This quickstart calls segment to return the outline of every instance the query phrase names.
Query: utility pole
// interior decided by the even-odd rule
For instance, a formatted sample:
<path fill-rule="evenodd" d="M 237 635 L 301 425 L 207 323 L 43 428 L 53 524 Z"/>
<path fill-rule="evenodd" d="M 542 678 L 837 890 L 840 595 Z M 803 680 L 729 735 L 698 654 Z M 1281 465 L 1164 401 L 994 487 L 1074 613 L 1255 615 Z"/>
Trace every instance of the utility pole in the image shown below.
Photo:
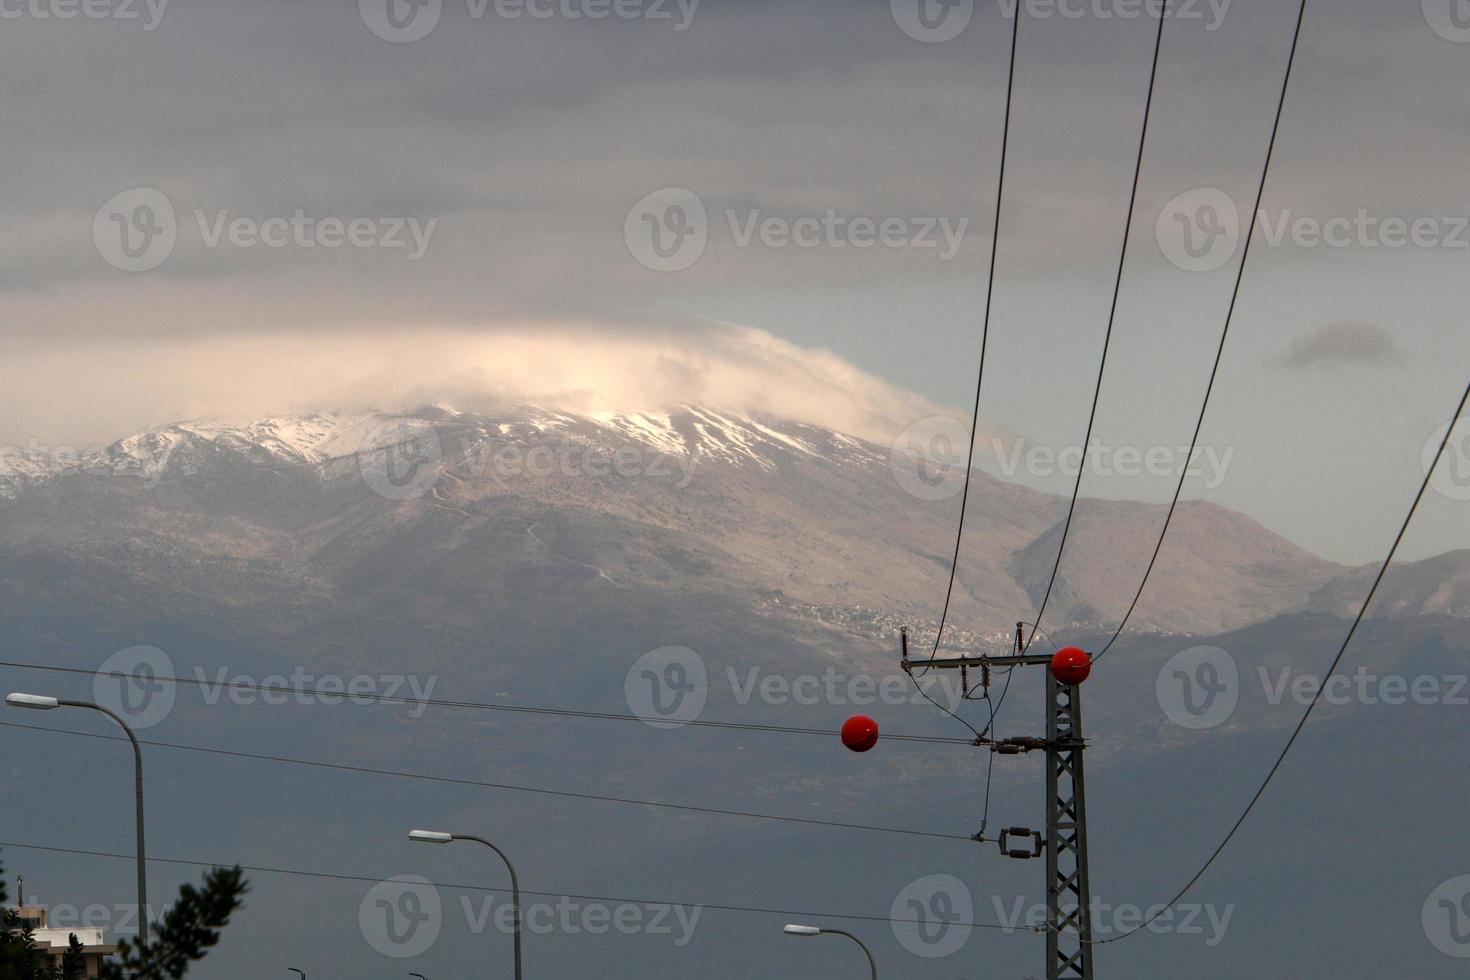
<path fill-rule="evenodd" d="M 1048 667 L 1046 682 L 1046 738 L 1022 737 L 995 739 L 989 730 L 974 743 L 1000 755 L 1015 755 L 1042 749 L 1047 757 L 1047 812 L 1045 834 L 1023 827 L 1007 827 L 997 838 L 986 838 L 984 826 L 973 838 L 979 842 L 996 839 L 1003 855 L 1020 860 L 1046 856 L 1047 936 L 1047 980 L 1093 980 L 1091 897 L 1088 863 L 1080 685 L 1090 670 L 1090 656 L 1078 648 L 1068 647 L 1046 656 L 1014 652 L 1009 655 L 909 660 L 907 629 L 902 632 L 902 669 L 960 669 L 965 698 L 970 696 L 969 676 L 971 668 L 980 671 L 982 688 L 988 693 L 993 670 L 1043 665 Z M 1016 651 L 1022 651 L 1023 624 L 1018 624 Z M 1030 840 L 1030 847 L 1012 846 L 1014 839 Z"/>

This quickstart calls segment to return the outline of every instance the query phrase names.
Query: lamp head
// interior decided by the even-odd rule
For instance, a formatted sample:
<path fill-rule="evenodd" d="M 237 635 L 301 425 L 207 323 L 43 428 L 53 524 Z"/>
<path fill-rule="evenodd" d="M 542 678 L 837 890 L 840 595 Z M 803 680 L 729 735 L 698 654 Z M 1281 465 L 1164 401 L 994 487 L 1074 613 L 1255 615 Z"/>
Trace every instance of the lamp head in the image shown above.
<path fill-rule="evenodd" d="M 454 835 L 448 833 L 414 829 L 409 834 L 409 839 L 414 841 L 441 844 L 448 843 L 454 840 Z"/>
<path fill-rule="evenodd" d="M 42 710 L 49 710 L 59 707 L 59 701 L 55 697 L 18 693 L 7 694 L 6 703 L 11 706 Z"/>

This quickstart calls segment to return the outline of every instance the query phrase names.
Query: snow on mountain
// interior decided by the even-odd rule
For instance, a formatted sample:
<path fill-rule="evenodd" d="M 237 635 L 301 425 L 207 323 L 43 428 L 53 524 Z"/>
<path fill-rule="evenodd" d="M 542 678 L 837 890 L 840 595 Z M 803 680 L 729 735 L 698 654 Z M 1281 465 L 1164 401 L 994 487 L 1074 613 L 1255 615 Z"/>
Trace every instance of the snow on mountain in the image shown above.
<path fill-rule="evenodd" d="M 124 438 L 104 449 L 85 452 L 62 451 L 41 447 L 0 450 L 0 497 L 15 498 L 27 487 L 74 475 L 125 477 L 153 483 L 177 473 L 195 472 L 210 457 L 222 454 L 261 463 L 316 465 L 344 459 L 433 431 L 440 439 L 455 438 L 460 445 L 505 439 L 532 440 L 538 436 L 593 445 L 638 444 L 660 453 L 775 471 L 781 457 L 792 454 L 813 459 L 879 461 L 887 458 L 874 446 L 841 434 L 802 424 L 690 406 L 667 412 L 595 412 L 580 414 L 534 406 L 521 406 L 499 416 L 460 413 L 444 407 L 424 408 L 406 415 L 330 413 L 266 418 L 241 427 L 206 419 L 179 422 Z"/>

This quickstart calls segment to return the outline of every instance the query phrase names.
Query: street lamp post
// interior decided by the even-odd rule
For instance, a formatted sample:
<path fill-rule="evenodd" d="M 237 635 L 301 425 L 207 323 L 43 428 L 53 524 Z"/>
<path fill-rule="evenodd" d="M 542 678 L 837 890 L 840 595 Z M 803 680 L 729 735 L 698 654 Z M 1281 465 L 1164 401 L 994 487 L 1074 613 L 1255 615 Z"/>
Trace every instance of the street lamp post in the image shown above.
<path fill-rule="evenodd" d="M 511 880 L 514 912 L 514 977 L 518 980 L 522 980 L 522 915 L 518 880 L 514 866 L 508 857 L 499 847 L 485 839 L 475 836 L 420 830 L 412 830 L 409 835 L 410 840 L 426 843 L 447 844 L 456 841 L 472 841 L 483 845 L 495 851 L 505 863 L 509 871 Z"/>
<path fill-rule="evenodd" d="M 130 726 L 116 713 L 98 704 L 23 693 L 11 693 L 5 698 L 9 706 L 41 710 L 50 710 L 60 707 L 77 707 L 98 711 L 108 716 L 122 728 L 132 746 L 135 764 L 135 802 L 137 898 L 139 921 L 138 941 L 140 952 L 145 952 L 148 944 L 149 914 L 147 899 L 147 884 L 144 811 L 143 766 L 140 744 Z"/>
<path fill-rule="evenodd" d="M 784 926 L 784 932 L 789 935 L 803 937 L 812 937 L 825 934 L 845 936 L 855 942 L 862 949 L 868 960 L 870 968 L 871 980 L 877 980 L 878 974 L 875 961 L 871 952 L 861 940 L 851 933 L 842 930 L 792 924 Z"/>

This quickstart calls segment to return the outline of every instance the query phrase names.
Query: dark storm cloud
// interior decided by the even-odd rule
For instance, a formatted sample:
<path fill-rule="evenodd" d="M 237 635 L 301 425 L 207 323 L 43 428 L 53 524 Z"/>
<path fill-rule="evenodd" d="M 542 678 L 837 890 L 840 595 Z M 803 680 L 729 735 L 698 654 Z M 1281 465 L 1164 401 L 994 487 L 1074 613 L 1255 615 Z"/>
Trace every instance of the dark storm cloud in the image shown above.
<path fill-rule="evenodd" d="M 178 210 L 178 244 L 167 262 L 143 280 L 148 292 L 224 282 L 284 300 L 331 290 L 339 296 L 338 317 L 403 325 L 405 311 L 457 322 L 574 316 L 638 323 L 705 290 L 909 280 L 916 274 L 971 281 L 983 267 L 984 235 L 971 235 L 957 261 L 941 268 L 910 255 L 828 251 L 800 255 L 731 246 L 726 210 L 798 217 L 834 208 L 851 215 L 947 217 L 983 228 L 994 207 L 992 184 L 1009 28 L 996 3 L 981 3 L 964 35 L 944 44 L 919 44 L 899 30 L 887 4 L 700 2 L 683 32 L 673 20 L 472 17 L 466 0 L 446 1 L 434 32 L 413 43 L 391 44 L 370 32 L 356 5 L 171 0 L 155 31 L 120 22 L 9 20 L 0 47 L 0 79 L 8 93 L 0 295 L 138 289 L 140 282 L 107 266 L 90 240 L 93 215 L 112 194 L 129 187 L 157 187 Z M 1121 224 L 1131 144 L 1137 132 L 1152 24 L 1140 19 L 1023 19 L 1008 257 L 1023 275 L 1106 267 Z M 1156 208 L 1183 189 L 1204 184 L 1247 190 L 1281 62 L 1291 10 L 1234 3 L 1218 32 L 1190 20 L 1171 24 L 1141 209 Z M 411 268 L 369 251 L 207 247 L 200 228 L 219 215 L 263 221 L 302 209 L 314 217 L 409 216 L 439 220 L 433 249 Z M 713 245 L 699 265 L 676 277 L 654 276 L 630 260 L 620 234 L 630 205 L 664 185 L 696 189 L 711 211 Z M 1303 90 L 1331 96 L 1313 72 L 1330 74 L 1335 59 L 1391 65 L 1365 48 L 1328 49 L 1351 20 L 1339 9 L 1314 19 L 1303 62 Z M 1440 44 L 1416 14 L 1393 20 L 1375 11 L 1382 45 Z M 7 320 L 17 334 L 52 332 L 52 322 L 22 309 Z M 187 330 L 238 332 L 203 309 Z M 75 315 L 71 331 L 117 331 Z M 155 319 L 155 334 L 185 328 Z"/>

